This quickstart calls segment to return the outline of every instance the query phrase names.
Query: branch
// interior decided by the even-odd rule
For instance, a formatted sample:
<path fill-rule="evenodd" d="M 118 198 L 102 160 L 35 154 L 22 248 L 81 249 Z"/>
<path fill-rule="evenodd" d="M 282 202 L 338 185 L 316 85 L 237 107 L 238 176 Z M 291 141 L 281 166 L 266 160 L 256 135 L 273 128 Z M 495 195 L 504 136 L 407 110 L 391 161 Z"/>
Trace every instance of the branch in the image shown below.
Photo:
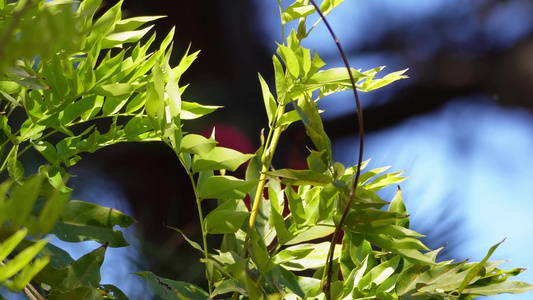
<path fill-rule="evenodd" d="M 350 191 L 349 198 L 341 218 L 333 235 L 328 254 L 326 272 L 327 272 L 326 283 L 322 282 L 322 290 L 324 291 L 327 300 L 331 300 L 331 288 L 334 252 L 335 246 L 339 238 L 344 223 L 350 207 L 353 201 L 360 175 L 360 170 L 363 158 L 364 140 L 364 134 L 362 110 L 354 78 L 347 58 L 338 38 L 327 20 L 314 0 L 310 0 L 324 22 L 336 44 L 342 57 L 350 78 L 357 108 L 357 113 L 359 128 L 359 136 L 360 140 L 359 153 L 356 173 L 353 185 Z"/>

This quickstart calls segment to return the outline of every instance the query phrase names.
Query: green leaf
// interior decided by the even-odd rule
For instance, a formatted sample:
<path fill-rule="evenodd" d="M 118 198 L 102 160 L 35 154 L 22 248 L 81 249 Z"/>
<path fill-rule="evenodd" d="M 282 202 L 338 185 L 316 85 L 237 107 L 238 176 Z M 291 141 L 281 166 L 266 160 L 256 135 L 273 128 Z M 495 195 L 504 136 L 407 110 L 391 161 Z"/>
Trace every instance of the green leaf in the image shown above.
<path fill-rule="evenodd" d="M 217 170 L 224 169 L 234 171 L 242 164 L 247 161 L 255 155 L 253 154 L 244 154 L 238 151 L 229 148 L 221 147 L 215 147 L 213 150 L 203 155 L 195 155 L 193 161 L 192 168 L 195 173 L 200 171 L 211 170 Z"/>
<path fill-rule="evenodd" d="M 500 242 L 492 246 L 483 260 L 478 263 L 468 271 L 468 272 L 461 283 L 458 289 L 458 293 L 461 294 L 463 291 L 470 283 L 474 278 L 475 277 L 480 275 L 482 271 L 483 267 L 493 253 L 499 245 L 505 241 L 505 239 Z"/>
<path fill-rule="evenodd" d="M 81 286 L 74 289 L 65 292 L 57 290 L 58 289 L 53 290 L 50 294 L 50 299 L 59 300 L 83 299 L 98 300 L 103 299 L 101 292 L 97 289 L 91 286 Z"/>
<path fill-rule="evenodd" d="M 204 251 L 204 249 L 197 243 L 191 240 L 179 229 L 174 227 L 168 226 L 166 224 L 166 227 L 178 232 L 179 233 L 183 236 L 186 241 L 194 248 L 198 250 L 203 253 Z"/>
<path fill-rule="evenodd" d="M 181 104 L 182 105 L 181 118 L 183 120 L 187 120 L 196 119 L 200 117 L 204 116 L 213 112 L 222 106 L 203 105 L 193 102 L 182 101 Z"/>
<path fill-rule="evenodd" d="M 128 102 L 126 106 L 125 113 L 129 114 L 137 112 L 140 109 L 145 105 L 146 97 L 146 93 L 139 93 L 129 101 Z"/>
<path fill-rule="evenodd" d="M 323 242 L 316 244 L 315 243 L 301 244 L 297 245 L 287 248 L 293 251 L 307 249 L 311 250 L 305 257 L 286 262 L 282 264 L 285 269 L 296 271 L 301 271 L 309 269 L 313 269 L 315 270 L 323 267 L 325 261 L 330 247 L 330 242 Z M 334 259 L 338 258 L 341 253 L 341 245 L 336 245 L 334 251 Z"/>
<path fill-rule="evenodd" d="M 30 246 L 25 249 L 19 253 L 12 259 L 4 265 L 0 265 L 0 282 L 3 282 L 20 271 L 26 268 L 30 268 L 30 271 L 34 271 L 30 263 L 44 246 L 49 242 L 45 240 L 41 240 Z M 48 263 L 49 259 L 45 258 L 41 258 L 36 266 L 41 269 Z M 12 239 L 8 240 L 10 242 L 5 246 L 10 248 L 14 242 L 16 242 L 19 237 L 20 230 L 17 234 L 16 239 Z"/>
<path fill-rule="evenodd" d="M 307 158 L 307 163 L 310 170 L 320 173 L 322 173 L 326 172 L 329 163 L 327 154 L 324 150 L 320 151 L 316 151 L 312 150 L 310 154 Z"/>
<path fill-rule="evenodd" d="M 100 84 L 105 83 L 108 79 L 117 74 L 121 70 L 121 66 L 123 62 L 125 54 L 125 51 L 122 51 L 116 55 L 112 57 L 110 51 L 95 70 L 95 81 Z"/>
<path fill-rule="evenodd" d="M 271 258 L 263 239 L 256 232 L 255 228 L 250 228 L 249 233 L 251 240 L 251 247 L 250 252 L 253 258 L 254 258 L 254 262 L 257 266 L 260 272 L 265 273 L 272 269 L 275 265 L 271 260 Z"/>
<path fill-rule="evenodd" d="M 21 142 L 29 140 L 35 140 L 40 138 L 43 134 L 43 132 L 46 128 L 46 126 L 34 123 L 32 123 L 31 119 L 27 119 L 21 126 L 20 133 L 20 140 Z"/>
<path fill-rule="evenodd" d="M 333 226 L 324 226 L 319 225 L 306 228 L 293 233 L 294 237 L 285 243 L 285 245 L 292 245 L 321 238 L 323 238 L 333 233 L 335 229 Z"/>
<path fill-rule="evenodd" d="M 284 62 L 285 64 L 289 74 L 294 78 L 298 78 L 299 76 L 299 71 L 300 69 L 298 60 L 294 52 L 289 48 L 283 45 L 278 45 L 278 53 Z"/>
<path fill-rule="evenodd" d="M 26 179 L 22 185 L 14 187 L 11 192 L 11 196 L 6 206 L 6 210 L 11 221 L 11 225 L 15 228 L 19 228 L 23 226 L 31 212 L 35 202 L 38 198 L 43 180 L 43 176 L 35 175 Z"/>
<path fill-rule="evenodd" d="M 147 23 L 150 22 L 163 18 L 167 17 L 163 15 L 159 15 L 157 16 L 146 16 L 134 17 L 121 20 L 116 23 L 115 28 L 115 32 L 121 32 L 130 31 L 134 30 Z"/>
<path fill-rule="evenodd" d="M 270 222 L 271 226 L 274 226 L 276 233 L 277 238 L 280 245 L 283 245 L 294 237 L 285 226 L 285 222 L 283 216 L 276 210 L 272 208 L 271 207 L 270 214 Z"/>
<path fill-rule="evenodd" d="M 38 122 L 42 117 L 43 119 L 43 96 L 40 91 L 36 90 L 33 90 L 26 94 L 26 95 L 23 99 L 25 109 L 27 114 L 34 122 Z"/>
<path fill-rule="evenodd" d="M 3 131 L 5 134 L 10 140 L 12 142 L 15 144 L 18 144 L 19 140 L 16 136 L 11 133 L 11 128 L 8 123 L 8 119 L 6 116 L 2 115 L 0 115 L 0 126 Z"/>
<path fill-rule="evenodd" d="M 200 155 L 204 155 L 208 153 L 214 149 L 217 143 L 217 141 L 211 138 L 208 139 L 200 135 L 194 134 L 187 134 L 182 138 L 180 145 L 180 152 L 184 152 L 196 154 Z"/>
<path fill-rule="evenodd" d="M 270 92 L 269 88 L 267 84 L 261 75 L 258 72 L 258 75 L 262 92 L 263 98 L 264 103 L 268 118 L 269 124 L 272 124 L 277 108 L 276 100 Z"/>
<path fill-rule="evenodd" d="M 108 295 L 113 294 L 111 295 L 115 298 L 113 299 L 124 300 L 128 300 L 128 298 L 125 293 L 115 286 L 110 284 L 104 284 L 99 286 L 100 290 L 102 290 L 106 291 L 106 295 Z"/>
<path fill-rule="evenodd" d="M 90 203 L 72 200 L 65 206 L 65 210 L 60 219 L 55 225 L 51 233 L 55 234 L 59 238 L 64 241 L 71 242 L 78 242 L 92 240 L 102 243 L 108 242 L 110 247 L 123 247 L 128 245 L 120 231 L 113 230 L 114 226 L 128 227 L 136 221 L 132 218 L 114 209 L 100 206 Z"/>
<path fill-rule="evenodd" d="M 28 232 L 27 228 L 22 228 L 14 233 L 7 239 L 2 243 L 0 245 L 0 260 L 4 260 L 17 246 L 20 242 L 24 239 Z M 9 276 L 5 277 L 8 278 Z"/>
<path fill-rule="evenodd" d="M 98 97 L 94 95 L 90 95 L 80 99 L 69 105 L 61 112 L 59 119 L 62 124 L 66 125 L 70 123 L 79 117 L 82 117 L 82 120 L 86 120 L 93 116 L 94 116 L 93 112 L 101 107 L 103 101 L 97 101 L 104 99 Z"/>
<path fill-rule="evenodd" d="M 311 139 L 316 148 L 320 152 L 324 152 L 325 159 L 329 165 L 333 165 L 331 142 L 329 138 L 324 129 L 321 117 L 318 110 L 318 106 L 313 100 L 306 96 L 299 99 L 297 103 L 294 107 L 301 119 L 305 126 L 307 134 Z"/>
<path fill-rule="evenodd" d="M 134 43 L 138 41 L 150 31 L 153 25 L 146 28 L 139 30 L 128 31 L 118 32 L 113 33 L 103 38 L 102 43 L 102 49 L 107 49 L 115 47 L 121 47 L 125 43 Z"/>
<path fill-rule="evenodd" d="M 12 278 L 14 279 L 3 282 L 9 290 L 14 291 L 19 291 L 23 290 L 34 277 L 38 273 L 49 263 L 50 259 L 49 257 L 42 257 L 34 259 L 31 263 L 26 265 L 17 275 Z M 10 263 L 5 265 L 6 269 L 9 269 Z M 37 243 L 32 246 L 33 248 L 39 244 Z M 5 271 L 0 268 L 0 272 Z"/>
<path fill-rule="evenodd" d="M 197 300 L 204 300 L 208 298 L 209 294 L 199 287 L 195 285 L 186 282 L 170 280 L 165 278 L 159 277 L 148 271 L 142 271 L 144 272 L 133 273 L 145 279 L 148 283 L 157 296 L 163 299 L 174 300 L 186 299 Z"/>
<path fill-rule="evenodd" d="M 243 285 L 233 280 L 225 280 L 217 284 L 215 289 L 211 295 L 211 297 L 216 297 L 214 296 L 230 293 L 236 292 L 242 295 L 247 295 L 247 291 Z"/>
<path fill-rule="evenodd" d="M 367 183 L 364 187 L 366 190 L 374 192 L 392 184 L 397 184 L 407 179 L 407 177 L 401 177 L 401 175 L 405 172 L 403 171 L 398 171 L 400 172 L 395 172 L 382 175 L 377 178 L 372 182 L 371 183 Z"/>
<path fill-rule="evenodd" d="M 284 105 L 288 103 L 291 99 L 287 99 L 287 84 L 285 78 L 285 74 L 283 70 L 283 68 L 280 61 L 279 60 L 275 54 L 272 59 L 273 59 L 275 78 L 277 97 L 278 102 L 280 105 Z"/>
<path fill-rule="evenodd" d="M 104 260 L 105 253 L 107 248 L 107 244 L 105 244 L 83 256 L 66 268 L 67 274 L 64 279 L 54 290 L 58 292 L 65 292 L 72 291 L 78 288 L 85 287 L 97 287 L 99 284 L 101 279 L 100 270 L 102 264 Z M 52 291 L 50 298 L 53 298 L 54 291 Z"/>
<path fill-rule="evenodd" d="M 323 13 L 325 15 L 329 14 L 333 9 L 334 8 L 343 2 L 345 0 L 324 0 L 321 5 L 320 8 L 320 9 Z"/>
<path fill-rule="evenodd" d="M 389 260 L 388 260 L 373 268 L 365 275 L 361 279 L 357 284 L 357 288 L 361 291 L 369 290 L 373 285 L 379 286 L 382 283 L 394 273 L 400 262 L 401 257 L 396 256 Z"/>
<path fill-rule="evenodd" d="M 207 178 L 200 188 L 199 195 L 201 199 L 243 199 L 246 195 L 257 183 L 256 181 L 249 182 L 230 176 L 213 176 L 208 178 Z"/>
<path fill-rule="evenodd" d="M 48 198 L 43 208 L 40 213 L 39 218 L 39 224 L 38 228 L 40 234 L 48 234 L 52 229 L 56 223 L 70 199 L 71 194 L 70 192 L 64 193 L 58 190 L 54 190 L 53 194 Z"/>
<path fill-rule="evenodd" d="M 14 179 L 17 183 L 22 183 L 25 177 L 25 174 L 24 169 L 22 164 L 17 158 L 19 145 L 17 144 L 16 143 L 10 151 L 7 158 L 7 169 L 10 177 Z"/>
<path fill-rule="evenodd" d="M 389 212 L 380 210 L 370 209 L 365 209 L 363 210 L 350 212 L 347 216 L 345 223 L 344 222 L 345 226 L 349 226 L 354 228 L 360 225 L 369 225 L 373 227 L 378 226 L 395 224 L 396 220 L 404 218 L 408 216 L 405 214 L 394 212 Z"/>
<path fill-rule="evenodd" d="M 200 50 L 197 51 L 191 54 L 189 54 L 189 49 L 190 51 L 191 44 L 189 44 L 189 46 L 179 63 L 177 67 L 173 68 L 173 72 L 175 73 L 176 79 L 178 82 L 181 76 L 192 64 L 197 57 L 200 52 Z"/>
<path fill-rule="evenodd" d="M 407 215 L 407 213 L 405 205 L 403 201 L 403 199 L 400 187 L 398 185 L 397 191 L 389 207 L 389 212 L 395 212 Z M 409 217 L 404 217 L 406 218 L 397 219 L 396 221 L 396 225 L 403 226 L 401 227 L 409 228 Z"/>
<path fill-rule="evenodd" d="M 304 258 L 313 251 L 313 248 L 294 248 L 298 246 L 292 246 L 294 247 L 289 247 L 283 250 L 279 251 L 276 255 L 272 257 L 272 261 L 276 264 L 282 264 L 297 259 L 302 259 Z"/>
<path fill-rule="evenodd" d="M 457 278 L 456 274 L 460 271 L 467 261 L 467 260 L 461 262 L 439 266 L 431 267 L 427 265 L 423 266 L 419 265 L 413 265 L 402 271 L 397 281 L 396 290 L 397 294 L 400 296 L 410 293 L 416 290 L 418 286 L 431 286 L 435 289 L 441 289 L 453 282 Z M 457 281 L 455 289 L 459 284 Z"/>
<path fill-rule="evenodd" d="M 208 234 L 217 234 L 234 233 L 238 231 L 250 214 L 242 200 L 227 200 L 212 211 L 205 217 L 205 227 Z"/>
<path fill-rule="evenodd" d="M 467 287 L 463 290 L 463 294 L 469 294 L 486 296 L 499 295 L 497 294 L 507 293 L 516 294 L 525 293 L 533 290 L 533 285 L 526 283 L 518 281 L 506 281 L 498 283 L 484 286 Z"/>
<path fill-rule="evenodd" d="M 283 177 L 283 184 L 298 185 L 312 185 L 323 186 L 328 184 L 332 182 L 333 178 L 327 174 L 321 173 L 316 172 L 311 170 L 303 170 L 283 169 L 278 170 L 266 172 L 267 176 L 278 177 Z"/>
<path fill-rule="evenodd" d="M 348 87 L 351 86 L 350 76 L 346 68 L 343 67 L 339 68 L 333 68 L 326 70 L 317 72 L 309 78 L 306 84 L 313 86 L 322 86 L 326 84 L 337 84 Z M 357 82 L 363 78 L 365 78 L 365 75 L 354 69 L 350 69 L 354 78 L 355 82 Z"/>
<path fill-rule="evenodd" d="M 278 119 L 276 125 L 277 126 L 289 125 L 297 121 L 301 120 L 301 119 L 296 110 L 292 110 L 290 111 L 285 113 L 280 117 Z"/>
<path fill-rule="evenodd" d="M 171 67 L 169 66 L 168 61 L 165 61 L 165 69 L 168 77 L 168 81 L 165 87 L 165 90 L 168 96 L 168 103 L 169 105 L 171 118 L 180 119 L 181 109 L 181 98 L 180 91 L 177 79 Z M 180 123 L 175 123 L 178 125 Z"/>
<path fill-rule="evenodd" d="M 398 80 L 408 78 L 408 76 L 404 75 L 403 74 L 409 69 L 405 69 L 400 71 L 399 71 L 388 74 L 382 78 L 374 80 L 373 78 L 368 79 L 363 83 L 362 88 L 363 92 L 368 92 L 382 87 L 391 83 Z"/>
<path fill-rule="evenodd" d="M 300 1 L 296 1 L 291 5 L 284 10 L 281 16 L 282 20 L 282 24 L 288 23 L 289 22 L 300 18 L 305 17 L 315 12 L 315 9 L 313 5 L 305 5 Z"/>
<path fill-rule="evenodd" d="M 12 94 L 20 92 L 21 88 L 21 87 L 18 83 L 11 81 L 0 81 L 0 91 L 1 91 L 7 94 Z"/>
<path fill-rule="evenodd" d="M 103 115 L 107 116 L 112 115 L 118 113 L 123 106 L 128 102 L 130 96 L 129 92 L 128 94 L 124 94 L 116 97 L 106 97 L 103 105 L 102 110 Z"/>
<path fill-rule="evenodd" d="M 136 84 L 128 83 L 117 83 L 113 84 L 109 84 L 101 85 L 96 86 L 93 90 L 95 94 L 108 97 L 114 97 L 128 95 L 135 91 L 135 90 L 138 86 Z"/>
<path fill-rule="evenodd" d="M 45 175 L 48 180 L 48 181 L 54 188 L 59 190 L 64 193 L 71 191 L 71 189 L 66 186 L 65 183 L 68 176 L 63 168 L 59 167 L 54 167 L 48 168 L 45 166 L 41 166 L 39 169 L 39 174 Z"/>
<path fill-rule="evenodd" d="M 121 6 L 123 1 L 121 0 L 114 6 L 103 14 L 94 24 L 91 30 L 91 34 L 87 38 L 87 47 L 90 48 L 99 40 L 106 36 L 110 32 L 111 32 L 115 25 L 121 18 Z"/>

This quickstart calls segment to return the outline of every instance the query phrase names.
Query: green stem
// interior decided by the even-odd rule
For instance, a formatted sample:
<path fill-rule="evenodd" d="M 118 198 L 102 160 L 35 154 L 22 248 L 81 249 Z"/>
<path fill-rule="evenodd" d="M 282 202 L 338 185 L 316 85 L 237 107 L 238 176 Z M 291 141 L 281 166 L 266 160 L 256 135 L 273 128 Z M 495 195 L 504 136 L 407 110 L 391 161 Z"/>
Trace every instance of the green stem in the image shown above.
<path fill-rule="evenodd" d="M 255 222 L 259 211 L 259 206 L 261 202 L 264 187 L 265 187 L 267 174 L 266 174 L 269 170 L 275 150 L 279 141 L 280 136 L 283 130 L 283 126 L 274 126 L 278 118 L 282 116 L 285 110 L 285 105 L 279 105 L 273 125 L 274 129 L 271 136 L 269 132 L 269 137 L 266 142 L 265 149 L 262 155 L 262 168 L 260 176 L 259 181 L 253 201 L 249 223 L 249 231 L 255 226 Z M 243 253 L 247 253 L 247 249 L 245 248 Z M 242 256 L 246 258 L 247 254 Z M 249 237 L 249 232 L 247 236 Z"/>
<path fill-rule="evenodd" d="M 194 175 L 188 167 L 182 154 L 179 150 L 174 148 L 164 137 L 161 137 L 161 140 L 170 147 L 174 151 L 188 175 L 191 182 L 193 189 L 197 206 L 198 213 L 202 235 L 202 239 L 204 255 L 206 267 L 206 278 L 208 282 L 209 295 L 211 295 L 213 291 L 212 288 L 212 283 L 209 275 L 207 269 L 207 261 L 209 257 L 208 247 L 207 240 L 207 234 L 204 221 L 203 212 L 201 205 L 201 200 L 202 200 L 199 196 L 198 189 L 196 183 L 194 179 Z"/>
<path fill-rule="evenodd" d="M 208 272 L 207 268 L 208 262 L 207 262 L 209 255 L 208 250 L 207 237 L 207 233 L 205 229 L 205 226 L 201 202 L 202 199 L 199 198 L 198 191 L 193 175 L 188 169 L 187 172 L 191 181 L 196 199 L 197 207 L 202 235 L 202 240 L 203 244 L 204 254 L 206 269 L 206 276 L 208 283 L 209 295 L 211 295 L 213 291 L 212 290 L 212 284 Z"/>

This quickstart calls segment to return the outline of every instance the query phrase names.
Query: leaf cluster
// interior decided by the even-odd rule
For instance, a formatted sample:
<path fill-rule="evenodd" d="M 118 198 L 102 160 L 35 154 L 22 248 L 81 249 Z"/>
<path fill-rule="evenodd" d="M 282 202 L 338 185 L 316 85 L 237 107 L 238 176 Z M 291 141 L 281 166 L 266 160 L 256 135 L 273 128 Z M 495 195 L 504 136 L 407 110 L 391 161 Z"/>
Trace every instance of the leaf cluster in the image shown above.
<path fill-rule="evenodd" d="M 332 144 L 323 127 L 318 101 L 331 94 L 352 89 L 351 74 L 359 91 L 368 92 L 406 77 L 403 70 L 376 77 L 384 66 L 365 71 L 345 68 L 324 69 L 325 63 L 316 52 L 300 45 L 319 23 L 320 19 L 307 30 L 306 21 L 316 10 L 307 0 L 297 0 L 285 8 L 279 3 L 284 38 L 272 58 L 275 77 L 273 89 L 260 74 L 259 83 L 269 124 L 266 136 L 261 134 L 261 147 L 254 153 L 248 154 L 217 145 L 215 128 L 209 138 L 184 131 L 184 123 L 213 113 L 220 107 L 182 100 L 187 85 L 180 85 L 180 78 L 199 54 L 187 51 L 177 66 L 170 66 L 174 30 L 167 34 L 154 52 L 155 34 L 147 35 L 151 27 L 146 25 L 162 16 L 122 18 L 120 2 L 95 19 L 101 0 L 86 0 L 80 2 L 29 0 L 10 3 L 0 0 L 0 66 L 0 142 L 1 172 L 10 177 L 0 185 L 0 283 L 12 291 L 23 291 L 28 295 L 49 299 L 128 299 L 116 286 L 101 283 L 100 269 L 107 247 L 124 247 L 129 245 L 115 226 L 128 227 L 136 220 L 116 210 L 70 199 L 72 190 L 67 186 L 68 168 L 76 164 L 84 153 L 122 142 L 163 142 L 176 154 L 193 187 L 202 234 L 200 242 L 194 241 L 175 228 L 201 256 L 205 267 L 208 291 L 185 282 L 160 277 L 149 271 L 137 272 L 161 299 L 265 299 L 470 299 L 476 296 L 526 292 L 533 289 L 532 285 L 507 279 L 520 273 L 524 269 L 500 270 L 499 263 L 487 261 L 500 243 L 492 247 L 480 263 L 436 261 L 440 249 L 431 250 L 418 239 L 423 236 L 409 228 L 409 217 L 399 188 L 389 203 L 375 192 L 405 180 L 401 172 L 387 173 L 388 167 L 371 169 L 356 177 L 357 170 L 367 168 L 368 160 L 357 166 L 346 166 L 333 160 Z M 271 166 L 282 133 L 293 123 L 301 121 L 312 143 L 305 171 Z M 103 245 L 75 261 L 63 250 L 47 243 L 50 233 L 67 242 L 96 241 Z M 38 173 L 28 177 L 21 157 L 32 148 L 48 162 L 40 167 Z M 343 1 L 324 0 L 319 7 L 326 16 Z M 327 240 L 337 227 L 343 230 L 342 243 Z M 207 245 L 207 235 L 222 235 L 221 245 Z M 216 202 L 216 208 L 206 213 L 201 206 L 204 201 Z M 246 167 L 246 178 L 236 178 L 233 171 Z M 50 29 L 49 33 L 39 36 L 33 24 Z M 298 23 L 285 37 L 285 27 L 294 22 Z M 326 287 L 328 273 L 335 274 L 330 286 Z M 21 122 L 14 118 L 20 110 L 25 116 Z M 333 270 L 328 269 L 328 256 L 334 259 Z M 244 198 L 251 198 L 251 208 L 245 205 Z M 108 120 L 105 129 L 96 120 Z M 347 206 L 347 220 L 340 222 Z"/>

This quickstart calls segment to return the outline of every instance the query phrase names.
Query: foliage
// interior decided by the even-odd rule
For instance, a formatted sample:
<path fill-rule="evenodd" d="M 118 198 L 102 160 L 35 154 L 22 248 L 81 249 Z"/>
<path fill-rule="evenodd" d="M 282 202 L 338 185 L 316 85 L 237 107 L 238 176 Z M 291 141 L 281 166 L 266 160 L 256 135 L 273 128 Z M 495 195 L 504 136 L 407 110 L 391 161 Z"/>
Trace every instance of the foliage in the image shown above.
<path fill-rule="evenodd" d="M 390 203 L 380 198 L 375 191 L 403 182 L 402 172 L 386 173 L 387 167 L 370 170 L 356 178 L 355 174 L 367 165 L 367 160 L 359 166 L 345 166 L 333 160 L 331 141 L 324 130 L 317 101 L 331 94 L 352 89 L 349 73 L 355 78 L 359 91 L 370 91 L 406 77 L 403 70 L 375 78 L 383 67 L 365 71 L 341 68 L 323 69 L 325 64 L 316 52 L 303 47 L 301 43 L 321 21 L 306 29 L 306 19 L 316 11 L 308 1 L 298 0 L 284 8 L 279 0 L 284 40 L 272 57 L 275 74 L 274 94 L 262 75 L 258 76 L 269 125 L 268 135 L 261 136 L 262 144 L 255 154 L 246 154 L 217 145 L 215 130 L 210 138 L 182 130 L 185 122 L 213 113 L 218 107 L 181 100 L 187 85 L 180 86 L 179 79 L 198 55 L 186 52 L 177 66 L 170 66 L 173 30 L 163 39 L 156 51 L 148 51 L 156 38 L 145 25 L 160 16 L 121 19 L 121 2 L 95 19 L 101 0 L 87 0 L 80 2 L 29 0 L 10 3 L 0 0 L 0 95 L 2 110 L 0 117 L 1 172 L 9 177 L 0 185 L 0 283 L 12 291 L 23 291 L 32 299 L 128 299 L 117 287 L 101 284 L 100 268 L 107 247 L 124 247 L 129 245 L 115 226 L 128 227 L 136 220 L 116 210 L 70 199 L 71 189 L 67 187 L 68 169 L 80 160 L 82 154 L 121 142 L 161 141 L 172 149 L 188 174 L 195 193 L 202 234 L 201 244 L 183 236 L 200 254 L 205 265 L 208 292 L 189 283 L 162 278 L 148 271 L 137 272 L 162 299 L 248 298 L 289 299 L 469 299 L 481 295 L 525 292 L 533 289 L 532 285 L 507 279 L 520 273 L 524 269 L 500 270 L 499 263 L 487 261 L 499 244 L 494 245 L 483 260 L 477 263 L 447 261 L 437 262 L 438 250 L 429 250 L 419 239 L 422 235 L 409 229 L 409 218 L 399 189 Z M 293 122 L 303 123 L 314 146 L 307 158 L 308 170 L 271 169 L 271 163 L 281 135 Z M 47 243 L 50 233 L 67 242 L 96 241 L 103 245 L 75 261 L 64 251 Z M 48 163 L 39 167 L 38 173 L 28 176 L 20 157 L 30 149 L 39 152 Z M 325 16 L 343 1 L 324 0 L 319 8 Z M 341 244 L 324 240 L 340 226 L 344 232 Z M 223 235 L 222 243 L 213 251 L 205 238 L 209 235 Z M 246 179 L 237 178 L 229 174 L 247 163 Z M 217 201 L 218 206 L 208 213 L 201 210 L 204 201 Z M 299 22 L 285 37 L 285 27 L 293 21 Z M 332 253 L 334 270 L 327 270 L 327 257 Z M 349 208 L 345 223 L 339 221 L 347 203 Z M 248 196 L 253 200 L 251 210 L 241 201 Z M 94 121 L 106 119 L 110 125 L 104 129 Z M 333 274 L 331 286 L 326 284 L 328 273 Z M 35 30 L 36 26 L 50 30 Z"/>

